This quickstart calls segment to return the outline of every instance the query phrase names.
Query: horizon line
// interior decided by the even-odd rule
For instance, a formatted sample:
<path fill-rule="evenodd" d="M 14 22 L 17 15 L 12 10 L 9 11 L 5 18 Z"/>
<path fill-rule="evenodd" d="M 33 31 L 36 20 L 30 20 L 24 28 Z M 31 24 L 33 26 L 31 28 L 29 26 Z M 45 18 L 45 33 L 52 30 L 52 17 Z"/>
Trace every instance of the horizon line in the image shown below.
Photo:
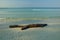
<path fill-rule="evenodd" d="M 60 7 L 6 7 L 4 8 L 0 8 L 1 9 L 60 9 Z"/>

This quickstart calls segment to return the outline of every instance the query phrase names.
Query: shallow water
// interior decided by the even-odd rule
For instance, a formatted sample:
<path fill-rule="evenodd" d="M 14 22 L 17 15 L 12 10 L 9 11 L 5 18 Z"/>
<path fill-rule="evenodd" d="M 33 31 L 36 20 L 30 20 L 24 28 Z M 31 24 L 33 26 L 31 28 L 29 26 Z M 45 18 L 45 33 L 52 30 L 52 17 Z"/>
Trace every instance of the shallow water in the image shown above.
<path fill-rule="evenodd" d="M 55 19 L 53 20 L 53 19 L 45 19 L 45 20 L 22 20 L 22 21 L 7 22 L 8 23 L 0 24 L 0 40 L 60 40 L 60 20 L 59 19 L 58 20 Z M 9 28 L 9 25 L 19 24 L 20 26 L 21 24 L 31 24 L 31 23 L 45 23 L 49 25 L 43 28 L 30 28 L 26 30 L 21 30 L 21 28 L 13 28 L 13 29 L 11 29 Z M 56 20 L 54 21 L 54 20 Z"/>
<path fill-rule="evenodd" d="M 0 35 L 1 33 L 0 38 L 2 40 L 59 40 L 60 38 L 60 28 L 40 28 L 30 29 L 24 30 L 20 30 L 20 28 L 18 29 L 4 29 L 0 30 Z"/>
<path fill-rule="evenodd" d="M 0 9 L 0 40 L 60 40 L 60 9 L 36 9 L 38 10 L 34 9 Z M 37 23 L 47 24 L 49 25 L 43 28 L 30 28 L 26 30 L 21 30 L 21 28 L 14 28 L 10 29 L 9 26 L 10 25 L 15 25 L 28 24 L 32 24 Z"/>

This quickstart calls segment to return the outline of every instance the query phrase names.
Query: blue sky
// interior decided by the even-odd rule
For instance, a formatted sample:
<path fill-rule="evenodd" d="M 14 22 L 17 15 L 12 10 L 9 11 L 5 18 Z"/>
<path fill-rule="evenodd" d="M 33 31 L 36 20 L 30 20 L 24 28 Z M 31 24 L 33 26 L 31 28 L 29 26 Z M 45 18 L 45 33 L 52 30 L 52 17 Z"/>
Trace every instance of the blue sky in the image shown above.
<path fill-rule="evenodd" d="M 3 7 L 60 7 L 60 0 L 0 0 L 0 8 Z"/>

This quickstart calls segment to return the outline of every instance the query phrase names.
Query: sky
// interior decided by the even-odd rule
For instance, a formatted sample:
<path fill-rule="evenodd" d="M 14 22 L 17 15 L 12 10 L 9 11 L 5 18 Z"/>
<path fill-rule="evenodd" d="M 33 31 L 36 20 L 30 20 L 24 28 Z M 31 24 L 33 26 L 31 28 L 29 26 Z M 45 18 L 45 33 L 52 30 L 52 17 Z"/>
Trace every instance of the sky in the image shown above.
<path fill-rule="evenodd" d="M 0 0 L 0 8 L 11 7 L 60 7 L 60 0 Z"/>

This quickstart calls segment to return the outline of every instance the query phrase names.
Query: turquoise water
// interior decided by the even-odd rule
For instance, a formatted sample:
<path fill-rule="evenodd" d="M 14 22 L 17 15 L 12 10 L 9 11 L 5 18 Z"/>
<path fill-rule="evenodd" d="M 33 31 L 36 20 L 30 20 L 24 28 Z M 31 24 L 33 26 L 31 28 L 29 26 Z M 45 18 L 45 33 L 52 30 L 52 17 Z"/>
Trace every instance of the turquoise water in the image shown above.
<path fill-rule="evenodd" d="M 6 9 L 8 8 L 4 9 L 0 9 L 0 40 L 60 40 L 60 9 L 39 9 L 35 8 L 37 9 L 33 8 L 32 9 L 28 8 L 24 8 L 26 9 L 22 8 L 24 9 L 20 8 L 22 9 L 18 8 L 13 9 L 15 8 L 8 9 L 10 8 Z M 9 25 L 13 25 L 17 24 L 15 25 L 26 24 L 31 24 L 34 23 L 45 23 L 49 25 L 43 28 L 32 28 L 25 30 L 21 31 L 23 30 L 20 30 L 20 28 L 15 28 L 11 29 L 10 30 Z"/>
<path fill-rule="evenodd" d="M 33 18 L 31 17 L 35 18 L 46 17 L 55 17 L 56 15 L 56 17 L 60 16 L 60 9 L 0 9 L 0 17 L 6 18 L 4 17 L 9 17 L 22 18 Z"/>

